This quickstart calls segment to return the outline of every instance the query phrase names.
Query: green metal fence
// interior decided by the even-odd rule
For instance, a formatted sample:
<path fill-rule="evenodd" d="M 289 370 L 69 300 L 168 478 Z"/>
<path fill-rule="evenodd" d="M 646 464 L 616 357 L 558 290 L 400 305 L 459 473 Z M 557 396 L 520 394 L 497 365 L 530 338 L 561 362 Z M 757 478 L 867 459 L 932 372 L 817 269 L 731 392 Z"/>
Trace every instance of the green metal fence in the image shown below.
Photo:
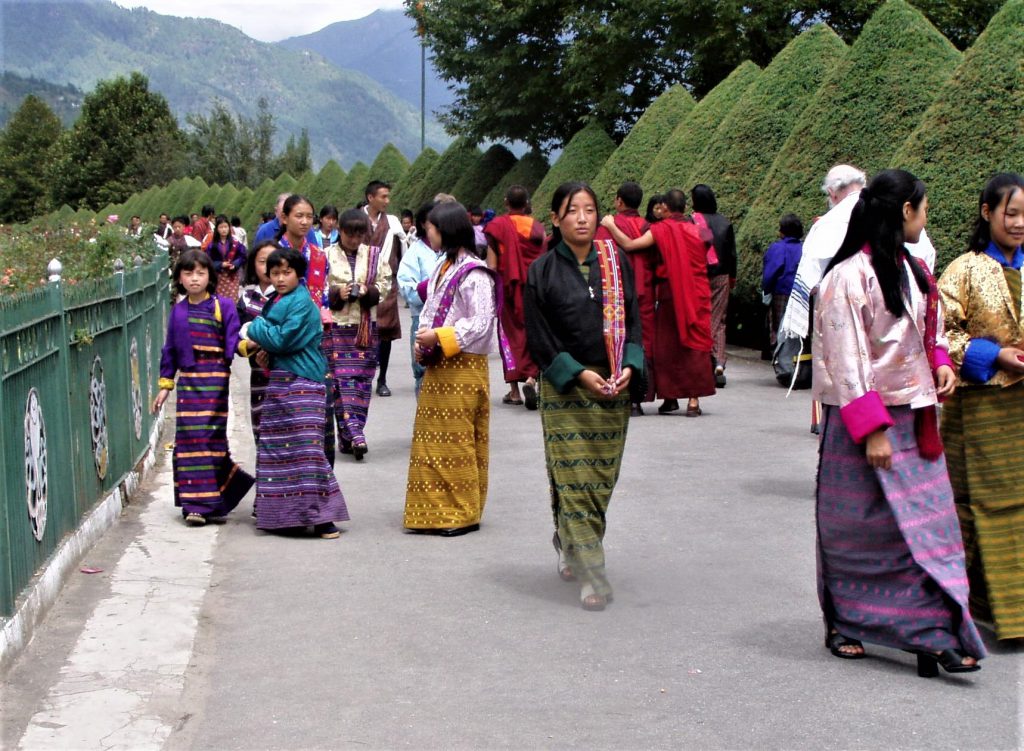
<path fill-rule="evenodd" d="M 42 289 L 0 300 L 0 468 L 3 493 L 0 509 L 0 616 L 11 616 L 17 596 L 65 536 L 77 527 L 85 513 L 118 484 L 143 456 L 154 420 L 147 409 L 155 393 L 169 304 L 166 259 L 114 274 L 108 279 L 67 286 L 56 280 Z"/>

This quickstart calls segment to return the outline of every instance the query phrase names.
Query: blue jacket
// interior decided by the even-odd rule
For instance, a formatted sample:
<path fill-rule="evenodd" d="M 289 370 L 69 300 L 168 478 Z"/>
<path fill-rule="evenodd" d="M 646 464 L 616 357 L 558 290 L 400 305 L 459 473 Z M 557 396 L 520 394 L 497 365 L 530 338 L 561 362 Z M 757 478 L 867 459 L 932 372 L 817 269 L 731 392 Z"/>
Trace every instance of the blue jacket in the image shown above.
<path fill-rule="evenodd" d="M 247 331 L 247 336 L 271 354 L 271 369 L 283 369 L 303 378 L 320 383 L 324 383 L 327 367 L 327 362 L 320 348 L 323 330 L 319 309 L 313 302 L 303 281 L 295 290 L 278 298 L 264 308 L 262 315 L 251 322 Z"/>
<path fill-rule="evenodd" d="M 766 250 L 763 261 L 763 267 L 762 288 L 765 293 L 788 296 L 791 292 L 802 252 L 802 241 L 795 238 L 787 237 L 775 242 Z"/>

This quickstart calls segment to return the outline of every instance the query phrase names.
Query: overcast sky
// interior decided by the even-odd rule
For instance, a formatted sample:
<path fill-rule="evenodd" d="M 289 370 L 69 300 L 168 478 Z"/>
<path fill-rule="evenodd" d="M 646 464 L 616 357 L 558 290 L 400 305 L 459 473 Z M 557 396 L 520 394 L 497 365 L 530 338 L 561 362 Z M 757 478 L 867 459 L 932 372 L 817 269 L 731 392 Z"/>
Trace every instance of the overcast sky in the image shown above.
<path fill-rule="evenodd" d="M 262 41 L 275 41 L 316 31 L 334 22 L 364 17 L 379 8 L 394 9 L 403 7 L 401 0 L 145 0 L 113 0 L 117 4 L 127 8 L 144 7 L 161 14 L 184 17 L 212 18 L 239 28 L 249 36 Z"/>

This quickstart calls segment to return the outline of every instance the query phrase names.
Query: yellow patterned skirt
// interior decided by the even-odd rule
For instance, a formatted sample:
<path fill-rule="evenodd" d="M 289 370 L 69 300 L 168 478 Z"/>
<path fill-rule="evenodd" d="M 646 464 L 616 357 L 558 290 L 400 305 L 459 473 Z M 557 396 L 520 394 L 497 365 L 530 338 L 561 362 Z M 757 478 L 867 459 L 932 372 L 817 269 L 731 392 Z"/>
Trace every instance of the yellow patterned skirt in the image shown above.
<path fill-rule="evenodd" d="M 961 525 L 970 589 L 971 612 L 979 619 L 993 622 L 999 639 L 1024 638 L 1024 480 L 1020 471 L 1024 460 L 1024 382 L 1010 387 L 970 387 L 958 389 L 942 409 L 942 435 L 945 443 L 947 463 Z"/>
<path fill-rule="evenodd" d="M 423 378 L 417 406 L 410 459 L 403 526 L 409 529 L 453 529 L 480 523 L 487 495 L 489 451 L 489 379 L 487 355 L 461 353 L 428 367 Z"/>

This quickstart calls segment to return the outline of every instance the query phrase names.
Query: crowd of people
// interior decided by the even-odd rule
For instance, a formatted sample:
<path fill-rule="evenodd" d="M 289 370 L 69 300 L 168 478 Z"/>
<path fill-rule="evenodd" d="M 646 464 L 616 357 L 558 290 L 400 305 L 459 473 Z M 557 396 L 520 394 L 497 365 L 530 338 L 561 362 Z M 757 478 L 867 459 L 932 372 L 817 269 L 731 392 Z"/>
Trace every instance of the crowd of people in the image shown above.
<path fill-rule="evenodd" d="M 487 355 L 499 350 L 508 391 L 500 402 L 540 410 L 560 578 L 579 583 L 582 607 L 602 611 L 614 597 L 602 552 L 608 506 L 617 480 L 630 417 L 643 415 L 643 403 L 661 399 L 657 412 L 702 416 L 701 402 L 726 384 L 725 319 L 738 264 L 733 229 L 708 185 L 674 189 L 650 198 L 644 218 L 642 186 L 628 181 L 617 190 L 613 213 L 602 217 L 596 194 L 586 183 L 565 182 L 552 195 L 549 235 L 534 215 L 527 189 L 512 185 L 499 217 L 441 194 L 416 210 L 389 215 L 390 185 L 370 181 L 364 203 L 354 209 L 316 208 L 301 195 L 282 195 L 248 251 L 229 219 L 206 206 L 193 226 L 176 217 L 167 236 L 179 298 L 170 318 L 155 411 L 174 387 L 179 391 L 174 455 L 175 497 L 188 525 L 199 526 L 232 510 L 254 483 L 256 527 L 336 538 L 349 513 L 332 469 L 337 449 L 359 461 L 369 452 L 365 430 L 372 395 L 386 396 L 391 343 L 400 338 L 399 297 L 411 308 L 409 347 L 417 397 L 403 523 L 408 532 L 456 536 L 478 530 L 487 498 L 490 398 Z M 814 427 L 820 434 L 817 498 L 818 582 L 827 648 L 840 659 L 863 658 L 865 642 L 916 652 L 919 674 L 975 671 L 986 652 L 974 618 L 991 624 L 999 639 L 1024 639 L 1024 570 L 1018 542 L 1024 527 L 1024 491 L 1016 476 L 1024 451 L 1024 322 L 1020 266 L 1024 265 L 1024 177 L 997 174 L 982 191 L 968 250 L 934 278 L 935 252 L 925 233 L 928 203 L 925 184 L 904 170 L 884 170 L 871 179 L 850 165 L 836 165 L 821 185 L 830 209 L 809 226 L 792 213 L 779 219 L 779 238 L 763 254 L 763 287 L 772 342 L 796 339 L 813 355 Z M 229 364 L 235 353 L 250 358 L 252 427 L 258 451 L 254 478 L 232 461 L 226 438 Z M 199 247 L 174 246 L 188 226 Z"/>

